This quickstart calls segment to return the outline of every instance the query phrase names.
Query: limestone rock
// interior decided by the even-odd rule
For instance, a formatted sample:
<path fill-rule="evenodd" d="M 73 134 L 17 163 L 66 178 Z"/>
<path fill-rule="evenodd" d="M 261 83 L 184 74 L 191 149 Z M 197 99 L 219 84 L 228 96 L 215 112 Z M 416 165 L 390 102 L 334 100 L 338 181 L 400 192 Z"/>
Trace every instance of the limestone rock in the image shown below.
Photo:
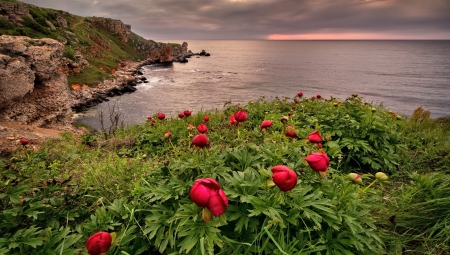
<path fill-rule="evenodd" d="M 15 121 L 24 124 L 29 124 L 40 127 L 44 127 L 63 128 L 71 123 L 71 116 L 70 99 L 66 76 L 62 73 L 58 71 L 64 49 L 64 45 L 53 39 L 33 39 L 23 36 L 13 36 L 1 35 L 0 40 L 0 88 L 0 119 L 8 121 Z"/>

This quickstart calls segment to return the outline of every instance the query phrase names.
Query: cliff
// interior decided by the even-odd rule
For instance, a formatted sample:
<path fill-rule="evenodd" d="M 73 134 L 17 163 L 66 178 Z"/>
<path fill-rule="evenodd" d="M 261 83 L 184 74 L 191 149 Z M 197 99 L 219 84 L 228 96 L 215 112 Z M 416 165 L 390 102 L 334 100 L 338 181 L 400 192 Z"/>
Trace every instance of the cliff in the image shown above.
<path fill-rule="evenodd" d="M 71 124 L 71 109 L 78 111 L 94 105 L 104 100 L 108 97 L 134 91 L 136 82 L 135 74 L 140 66 L 156 62 L 184 61 L 187 54 L 187 43 L 182 45 L 161 43 L 144 39 L 131 31 L 131 26 L 114 19 L 94 17 L 81 17 L 69 13 L 14 1 L 0 1 L 0 43 L 0 120 L 15 121 L 40 127 L 55 127 L 61 129 Z"/>

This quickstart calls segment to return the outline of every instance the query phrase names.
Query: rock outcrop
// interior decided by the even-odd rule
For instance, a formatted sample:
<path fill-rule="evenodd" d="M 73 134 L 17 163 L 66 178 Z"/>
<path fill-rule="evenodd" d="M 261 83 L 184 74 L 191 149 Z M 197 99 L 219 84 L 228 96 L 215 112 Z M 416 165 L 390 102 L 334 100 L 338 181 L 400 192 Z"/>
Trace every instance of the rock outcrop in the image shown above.
<path fill-rule="evenodd" d="M 28 6 L 24 4 L 20 4 L 9 2 L 0 2 L 0 18 L 1 18 L 12 23 L 15 25 L 23 26 L 23 17 L 25 16 L 31 19 L 33 19 L 33 18 L 29 12 L 28 7 Z"/>
<path fill-rule="evenodd" d="M 39 127 L 57 128 L 62 129 L 68 126 L 71 122 L 71 114 L 69 90 L 67 84 L 67 77 L 62 73 L 57 70 L 61 64 L 61 60 L 64 50 L 64 45 L 57 41 L 52 39 L 33 39 L 23 36 L 12 36 L 2 35 L 0 38 L 0 119 L 7 121 L 15 121 L 24 124 L 28 124 Z"/>
<path fill-rule="evenodd" d="M 102 18 L 92 17 L 87 20 L 95 26 L 102 27 L 108 30 L 112 33 L 116 35 L 120 40 L 126 43 L 130 40 L 131 36 L 131 25 L 125 24 L 120 20 L 111 19 L 107 18 Z"/>

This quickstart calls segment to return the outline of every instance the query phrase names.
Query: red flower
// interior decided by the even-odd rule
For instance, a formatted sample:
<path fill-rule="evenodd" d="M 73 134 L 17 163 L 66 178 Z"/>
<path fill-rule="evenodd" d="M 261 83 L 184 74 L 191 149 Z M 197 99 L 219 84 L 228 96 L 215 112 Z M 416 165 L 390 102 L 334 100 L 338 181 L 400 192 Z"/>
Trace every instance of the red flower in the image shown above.
<path fill-rule="evenodd" d="M 29 140 L 25 139 L 21 139 L 20 142 L 23 146 L 27 145 L 29 142 Z"/>
<path fill-rule="evenodd" d="M 172 134 L 168 131 L 166 131 L 164 135 L 164 136 L 166 139 L 171 138 Z"/>
<path fill-rule="evenodd" d="M 287 122 L 289 118 L 286 116 L 282 116 L 280 119 L 280 120 L 282 123 L 286 123 Z"/>
<path fill-rule="evenodd" d="M 235 112 L 234 116 L 236 121 L 240 122 L 244 122 L 247 118 L 247 113 L 243 110 L 239 110 Z"/>
<path fill-rule="evenodd" d="M 307 155 L 306 160 L 311 168 L 315 171 L 320 172 L 325 172 L 330 164 L 330 161 L 326 153 L 324 152 L 313 152 L 308 156 Z"/>
<path fill-rule="evenodd" d="M 303 95 L 303 93 L 302 92 L 298 92 L 297 95 L 298 97 L 302 97 Z"/>
<path fill-rule="evenodd" d="M 186 117 L 190 116 L 191 114 L 192 113 L 188 110 L 184 110 L 184 112 L 183 112 Z"/>
<path fill-rule="evenodd" d="M 105 253 L 109 250 L 110 247 L 112 242 L 112 238 L 110 234 L 107 232 L 97 232 L 89 237 L 85 245 L 90 255 L 99 255 Z"/>
<path fill-rule="evenodd" d="M 319 100 L 322 96 L 320 94 L 317 94 L 316 96 Z"/>
<path fill-rule="evenodd" d="M 209 120 L 209 116 L 206 116 L 206 114 L 203 118 L 204 123 L 205 122 L 208 122 Z"/>
<path fill-rule="evenodd" d="M 271 171 L 273 173 L 272 177 L 273 181 L 280 189 L 281 190 L 285 192 L 291 190 L 296 186 L 297 182 L 297 176 L 295 172 L 287 167 L 283 165 L 279 165 L 272 167 Z"/>
<path fill-rule="evenodd" d="M 204 147 L 208 145 L 209 139 L 205 134 L 199 134 L 195 136 L 194 136 L 192 140 L 192 144 L 199 147 Z"/>
<path fill-rule="evenodd" d="M 152 116 L 147 116 L 147 120 L 151 120 L 152 118 Z"/>
<path fill-rule="evenodd" d="M 316 98 L 317 97 L 313 96 L 312 95 L 311 100 L 315 100 Z"/>
<path fill-rule="evenodd" d="M 234 115 L 230 115 L 230 121 L 229 121 L 231 125 L 238 125 L 239 123 L 235 118 L 235 116 Z"/>
<path fill-rule="evenodd" d="M 296 133 L 294 128 L 291 126 L 287 126 L 286 129 L 285 135 L 289 137 L 296 138 L 297 138 L 297 133 Z"/>
<path fill-rule="evenodd" d="M 178 115 L 179 118 L 184 118 L 184 113 L 180 112 Z"/>
<path fill-rule="evenodd" d="M 314 143 L 320 143 L 322 142 L 322 138 L 321 135 L 320 135 L 318 130 L 313 131 L 311 134 L 309 134 L 308 138 L 309 142 Z"/>
<path fill-rule="evenodd" d="M 202 133 L 206 133 L 207 131 L 207 126 L 204 124 L 199 124 L 197 128 L 198 132 Z"/>
<path fill-rule="evenodd" d="M 190 191 L 190 197 L 193 202 L 200 207 L 205 207 L 209 209 L 212 215 L 217 216 L 222 215 L 225 211 L 225 209 L 228 205 L 228 200 L 225 194 L 217 181 L 211 178 L 205 178 L 203 179 L 197 179 L 194 183 Z"/>
<path fill-rule="evenodd" d="M 295 111 L 296 107 L 295 105 L 291 107 L 293 108 L 291 109 L 294 109 Z"/>
<path fill-rule="evenodd" d="M 165 118 L 165 114 L 163 113 L 159 113 L 158 112 L 157 117 L 159 120 L 164 120 Z"/>
<path fill-rule="evenodd" d="M 261 129 L 266 128 L 268 128 L 272 126 L 272 122 L 269 120 L 265 120 L 261 123 L 260 127 Z"/>
<path fill-rule="evenodd" d="M 299 103 L 299 100 L 298 99 L 294 99 L 294 103 L 297 104 Z"/>

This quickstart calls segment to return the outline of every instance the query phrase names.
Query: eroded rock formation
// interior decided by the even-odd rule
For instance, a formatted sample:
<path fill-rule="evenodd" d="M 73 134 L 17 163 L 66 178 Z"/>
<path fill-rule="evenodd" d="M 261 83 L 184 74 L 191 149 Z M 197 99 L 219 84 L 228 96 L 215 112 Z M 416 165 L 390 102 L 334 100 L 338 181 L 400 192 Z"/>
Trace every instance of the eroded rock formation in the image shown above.
<path fill-rule="evenodd" d="M 0 119 L 8 121 L 14 121 L 35 126 L 62 129 L 68 126 L 71 122 L 70 96 L 66 76 L 57 70 L 61 64 L 61 60 L 64 50 L 64 45 L 57 41 L 52 39 L 33 39 L 23 36 L 12 36 L 2 35 L 0 38 Z"/>

